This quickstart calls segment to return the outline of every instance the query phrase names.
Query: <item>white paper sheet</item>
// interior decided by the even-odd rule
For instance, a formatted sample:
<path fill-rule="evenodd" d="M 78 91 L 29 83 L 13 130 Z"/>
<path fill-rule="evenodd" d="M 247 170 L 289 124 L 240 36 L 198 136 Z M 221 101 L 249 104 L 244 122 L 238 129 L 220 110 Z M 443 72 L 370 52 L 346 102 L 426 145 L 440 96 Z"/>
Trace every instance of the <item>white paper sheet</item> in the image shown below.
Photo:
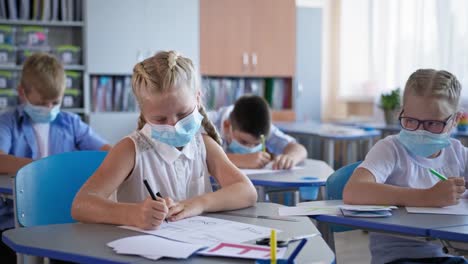
<path fill-rule="evenodd" d="M 395 206 L 390 206 L 372 205 L 340 205 L 339 208 L 347 210 L 356 211 L 380 211 L 384 210 L 386 211 L 390 211 L 393 209 L 397 209 L 397 207 Z"/>
<path fill-rule="evenodd" d="M 192 255 L 195 252 L 204 247 L 203 245 L 190 244 L 171 240 L 150 235 L 142 235 L 136 236 L 128 237 L 110 242 L 107 245 L 112 248 L 119 254 L 141 255 L 152 259 L 160 257 L 180 258 L 185 259 Z"/>
<path fill-rule="evenodd" d="M 341 204 L 333 205 L 322 205 L 320 201 L 318 202 L 310 202 L 300 203 L 295 207 L 280 207 L 278 212 L 280 216 L 301 216 L 320 215 L 324 214 L 331 215 L 341 215 L 341 209 L 345 209 L 351 211 L 361 212 L 368 211 L 366 212 L 375 211 L 390 211 L 397 208 L 396 206 L 365 205 L 345 205 Z"/>
<path fill-rule="evenodd" d="M 460 199 L 458 204 L 441 208 L 431 207 L 406 207 L 407 212 L 410 213 L 434 214 L 438 214 L 459 215 L 468 215 L 468 199 Z"/>
<path fill-rule="evenodd" d="M 164 223 L 156 230 L 143 230 L 135 227 L 121 226 L 123 228 L 137 231 L 153 235 L 194 244 L 209 246 L 223 242 L 241 243 L 247 241 L 269 236 L 270 234 L 271 228 L 247 224 L 221 219 L 203 216 L 196 216 L 193 217 L 174 222 Z M 281 232 L 281 230 L 277 230 L 277 232 Z"/>
<path fill-rule="evenodd" d="M 320 215 L 324 214 L 331 215 L 337 215 L 341 214 L 341 212 L 339 208 L 335 206 L 336 207 L 312 206 L 298 206 L 294 207 L 280 207 L 278 213 L 279 211 L 279 216 L 301 216 Z"/>
<path fill-rule="evenodd" d="M 213 256 L 220 256 L 236 258 L 257 259 L 266 259 L 270 258 L 270 247 L 266 246 L 262 246 L 246 244 L 222 243 L 216 245 L 204 250 L 196 253 L 200 255 Z M 277 248 L 277 258 L 283 258 L 286 252 L 287 248 L 286 247 L 282 248 Z"/>
<path fill-rule="evenodd" d="M 247 175 L 263 174 L 270 173 L 279 173 L 281 172 L 294 170 L 303 169 L 303 166 L 296 166 L 290 169 L 286 170 L 273 170 L 272 168 L 273 162 L 271 162 L 264 166 L 264 168 L 258 169 L 241 169 L 242 172 Z"/>

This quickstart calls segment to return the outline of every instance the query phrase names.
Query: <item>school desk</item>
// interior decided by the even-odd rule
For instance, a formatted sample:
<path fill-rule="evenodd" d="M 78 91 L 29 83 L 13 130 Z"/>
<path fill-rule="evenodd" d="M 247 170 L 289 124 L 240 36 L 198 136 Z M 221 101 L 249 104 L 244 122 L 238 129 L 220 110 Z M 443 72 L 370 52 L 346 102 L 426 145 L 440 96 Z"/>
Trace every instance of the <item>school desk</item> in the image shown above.
<path fill-rule="evenodd" d="M 320 232 L 331 248 L 334 248 L 333 234 L 328 226 L 331 224 L 336 224 L 354 228 L 379 232 L 420 237 L 441 238 L 434 235 L 434 231 L 441 229 L 440 235 L 444 228 L 451 227 L 468 225 L 468 216 L 454 215 L 428 214 L 422 214 L 408 213 L 404 207 L 392 210 L 392 216 L 381 218 L 347 217 L 340 215 L 324 215 L 312 216 L 317 222 Z M 325 205 L 332 205 L 343 204 L 342 200 L 331 200 L 327 201 L 319 201 L 315 203 L 316 206 Z"/>
<path fill-rule="evenodd" d="M 468 222 L 465 223 L 467 224 L 461 225 L 453 226 L 437 228 L 431 229 L 430 232 L 431 237 L 436 238 L 443 240 L 446 240 L 462 242 L 468 243 Z"/>
<path fill-rule="evenodd" d="M 252 182 L 257 188 L 259 201 L 265 201 L 266 194 L 265 192 L 267 187 L 289 188 L 296 189 L 302 187 L 316 187 L 321 189 L 322 197 L 324 197 L 324 187 L 327 179 L 334 171 L 328 164 L 323 161 L 311 159 L 306 159 L 304 162 L 296 165 L 302 167 L 301 169 L 291 170 L 282 170 L 275 172 L 271 172 L 259 174 L 247 175 Z M 298 201 L 298 197 L 295 197 L 295 205 Z"/>
<path fill-rule="evenodd" d="M 341 141 L 347 144 L 346 163 L 355 162 L 356 142 L 361 141 L 366 141 L 366 153 L 372 147 L 374 140 L 380 136 L 380 131 L 376 130 L 367 131 L 365 130 L 358 134 L 341 134 L 329 133 L 331 134 L 323 133 L 323 129 L 324 124 L 317 122 L 275 122 L 275 125 L 284 132 L 296 137 L 305 137 L 311 140 L 313 137 L 319 138 L 324 143 L 324 160 L 334 169 L 334 158 L 335 142 Z"/>
<path fill-rule="evenodd" d="M 116 227 L 111 225 L 74 223 L 70 224 L 49 225 L 7 230 L 3 235 L 3 241 L 14 250 L 20 253 L 82 263 L 154 263 L 141 257 L 120 255 L 116 254 L 106 244 L 111 241 L 128 236 L 141 235 L 141 233 Z M 207 215 L 208 216 L 281 229 L 283 232 L 278 234 L 279 238 L 290 237 L 318 232 L 316 228 L 307 217 L 288 217 L 288 221 L 249 217 L 256 215 L 278 217 L 277 212 L 280 205 L 269 203 L 258 203 L 255 207 L 239 210 Z M 298 256 L 295 263 L 335 263 L 335 255 L 319 235 L 318 235 L 307 239 L 309 240 Z M 234 259 L 213 257 L 192 256 L 189 260 L 160 259 L 156 263 L 179 263 L 183 262 L 198 263 L 254 263 L 253 260 Z M 287 257 L 293 251 L 298 242 L 289 243 Z"/>

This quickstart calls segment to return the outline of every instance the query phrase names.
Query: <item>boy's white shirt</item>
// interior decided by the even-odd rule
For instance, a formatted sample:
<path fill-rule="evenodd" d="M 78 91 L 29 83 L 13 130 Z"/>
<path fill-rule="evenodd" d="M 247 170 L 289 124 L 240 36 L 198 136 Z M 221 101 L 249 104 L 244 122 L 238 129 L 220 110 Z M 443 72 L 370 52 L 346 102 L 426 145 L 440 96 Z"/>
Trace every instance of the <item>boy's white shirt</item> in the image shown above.
<path fill-rule="evenodd" d="M 397 135 L 393 135 L 379 141 L 370 151 L 359 167 L 365 168 L 373 174 L 377 182 L 403 187 L 420 188 L 430 188 L 440 180 L 429 172 L 427 168 L 432 168 L 448 177 L 467 177 L 467 172 L 468 148 L 464 147 L 457 139 L 451 139 L 451 145 L 441 151 L 440 155 L 435 158 L 427 158 L 411 155 L 398 140 Z M 440 244 L 433 242 L 418 241 L 411 238 L 407 239 L 400 237 L 377 233 L 370 233 L 370 243 L 369 243 L 372 256 L 372 263 L 386 263 L 397 259 L 410 257 L 413 258 L 425 258 L 447 256 L 443 252 Z"/>
<path fill-rule="evenodd" d="M 49 139 L 50 123 L 33 123 L 32 126 L 35 134 L 36 142 L 38 148 L 39 154 L 39 158 L 43 158 L 48 156 L 49 154 Z"/>
<path fill-rule="evenodd" d="M 169 197 L 176 201 L 180 201 L 212 191 L 209 175 L 206 163 L 206 149 L 201 132 L 198 132 L 190 142 L 180 151 L 173 147 L 161 142 L 155 140 L 151 138 L 151 127 L 147 125 L 140 131 L 136 131 L 127 137 L 134 141 L 136 154 L 134 169 L 130 175 L 121 185 L 117 191 L 117 200 L 120 202 L 126 202 L 135 203 L 143 201 L 149 194 L 143 183 L 143 179 L 147 179 L 154 192 L 160 192 L 163 197 Z"/>

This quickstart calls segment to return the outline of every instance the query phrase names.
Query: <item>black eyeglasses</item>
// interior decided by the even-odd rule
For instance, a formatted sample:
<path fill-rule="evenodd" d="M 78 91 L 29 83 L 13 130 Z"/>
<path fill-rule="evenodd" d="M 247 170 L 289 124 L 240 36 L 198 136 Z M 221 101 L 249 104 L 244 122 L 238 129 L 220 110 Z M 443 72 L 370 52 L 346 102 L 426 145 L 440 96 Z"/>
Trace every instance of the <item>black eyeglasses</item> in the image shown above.
<path fill-rule="evenodd" d="M 422 123 L 424 130 L 425 130 L 435 134 L 439 134 L 443 132 L 443 131 L 450 119 L 454 116 L 453 114 L 448 117 L 445 121 L 435 120 L 419 120 L 415 118 L 407 117 L 402 117 L 403 111 L 400 114 L 399 119 L 401 127 L 405 129 L 405 130 L 414 131 L 418 129 Z"/>

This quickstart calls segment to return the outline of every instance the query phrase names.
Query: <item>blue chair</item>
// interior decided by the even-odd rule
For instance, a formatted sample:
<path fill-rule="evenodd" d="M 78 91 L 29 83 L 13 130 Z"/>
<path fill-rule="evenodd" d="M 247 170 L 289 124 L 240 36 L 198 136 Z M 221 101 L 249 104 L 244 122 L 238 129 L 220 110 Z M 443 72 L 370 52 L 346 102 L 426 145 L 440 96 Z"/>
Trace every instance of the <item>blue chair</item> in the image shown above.
<path fill-rule="evenodd" d="M 25 166 L 19 170 L 15 178 L 15 198 L 16 196 L 15 208 L 19 225 L 26 227 L 40 225 L 67 223 L 75 222 L 71 215 L 71 205 L 75 195 L 81 187 L 100 165 L 108 152 L 100 151 L 78 151 L 58 154 L 37 160 Z"/>
<path fill-rule="evenodd" d="M 344 166 L 340 168 L 330 175 L 327 180 L 326 185 L 326 200 L 343 200 L 343 190 L 347 182 L 361 161 Z M 321 229 L 322 234 L 325 239 L 329 244 L 330 248 L 334 251 L 334 242 L 333 233 L 337 232 L 341 232 L 350 231 L 354 228 L 331 224 L 325 229 Z M 322 225 L 319 226 L 322 228 Z"/>
<path fill-rule="evenodd" d="M 356 168 L 361 164 L 361 161 L 344 166 L 337 170 L 328 177 L 326 184 L 326 200 L 343 200 L 343 195 L 342 195 L 344 187 Z"/>

